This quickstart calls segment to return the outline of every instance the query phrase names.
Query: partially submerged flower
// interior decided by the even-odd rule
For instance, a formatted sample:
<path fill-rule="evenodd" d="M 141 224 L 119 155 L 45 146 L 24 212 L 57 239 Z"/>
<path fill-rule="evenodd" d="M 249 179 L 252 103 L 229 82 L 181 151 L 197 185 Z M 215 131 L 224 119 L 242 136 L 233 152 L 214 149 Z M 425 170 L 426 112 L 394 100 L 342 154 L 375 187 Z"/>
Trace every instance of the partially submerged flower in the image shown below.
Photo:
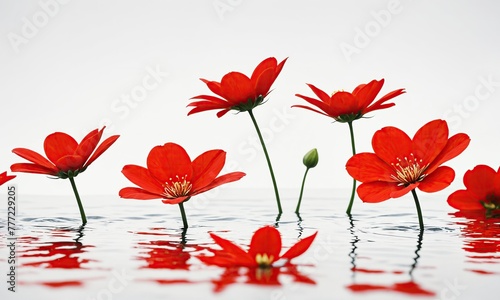
<path fill-rule="evenodd" d="M 260 63 L 255 69 L 250 77 L 238 72 L 231 72 L 223 76 L 221 82 L 211 81 L 205 79 L 201 79 L 208 87 L 212 92 L 219 96 L 205 95 L 199 95 L 192 98 L 200 100 L 191 102 L 188 106 L 193 108 L 189 111 L 188 115 L 204 111 L 213 110 L 221 110 L 217 113 L 217 117 L 221 117 L 231 110 L 241 111 L 248 111 L 263 103 L 265 98 L 268 94 L 272 85 L 283 68 L 286 59 L 278 63 L 275 57 L 269 57 Z"/>
<path fill-rule="evenodd" d="M 375 133 L 372 140 L 373 153 L 359 153 L 350 158 L 345 167 L 351 176 L 362 183 L 357 190 L 359 197 L 366 202 L 379 202 L 400 197 L 416 188 L 426 192 L 436 192 L 448 187 L 453 180 L 455 175 L 453 169 L 442 164 L 463 152 L 468 146 L 470 139 L 466 134 L 460 133 L 448 138 L 448 127 L 445 120 L 435 120 L 426 124 L 418 130 L 413 139 L 400 129 L 393 127 L 385 127 Z"/>
<path fill-rule="evenodd" d="M 404 89 L 398 89 L 390 92 L 382 97 L 374 103 L 373 102 L 380 91 L 384 83 L 384 79 L 379 80 L 373 80 L 366 84 L 358 85 L 352 92 L 340 91 L 335 92 L 330 96 L 322 90 L 311 84 L 307 84 L 319 99 L 313 98 L 299 94 L 295 94 L 317 108 L 302 105 L 294 105 L 291 107 L 297 107 L 306 109 L 332 118 L 339 122 L 351 122 L 362 117 L 366 114 L 372 111 L 388 108 L 394 106 L 394 103 L 385 103 L 395 97 L 405 93 Z"/>
<path fill-rule="evenodd" d="M 210 235 L 215 242 L 223 249 L 221 250 L 212 250 L 215 256 L 198 256 L 198 258 L 208 265 L 215 265 L 223 267 L 237 267 L 260 268 L 265 268 L 278 267 L 278 261 L 287 264 L 294 258 L 304 253 L 309 248 L 316 236 L 317 232 L 312 235 L 301 240 L 294 245 L 289 249 L 284 254 L 280 255 L 282 248 L 281 236 L 278 230 L 271 226 L 266 226 L 257 230 L 252 237 L 248 251 L 243 250 L 241 247 L 210 232 Z"/>
<path fill-rule="evenodd" d="M 459 210 L 468 211 L 484 211 L 488 216 L 496 213 L 500 213 L 500 168 L 496 171 L 492 168 L 486 165 L 477 165 L 474 169 L 466 171 L 463 180 L 466 189 L 454 191 L 448 198 L 449 205 Z"/>
<path fill-rule="evenodd" d="M 16 148 L 11 151 L 31 163 L 16 163 L 11 166 L 12 172 L 19 172 L 45 174 L 54 176 L 65 179 L 65 178 L 74 177 L 83 172 L 118 139 L 119 135 L 115 135 L 110 137 L 105 140 L 98 146 L 105 127 L 100 130 L 96 129 L 87 134 L 79 144 L 73 137 L 65 133 L 59 132 L 53 133 L 46 137 L 44 144 L 44 150 L 47 157 L 46 158 L 34 151 L 23 148 Z"/>
<path fill-rule="evenodd" d="M 119 193 L 120 197 L 125 198 L 142 200 L 161 199 L 163 203 L 170 204 L 178 204 L 188 200 L 192 196 L 208 191 L 223 184 L 239 180 L 246 174 L 242 172 L 232 172 L 224 175 L 218 176 L 225 163 L 226 153 L 222 150 L 213 150 L 207 151 L 200 155 L 192 161 L 183 147 L 174 143 L 167 143 L 161 146 L 155 146 L 149 153 L 147 159 L 147 168 L 135 165 L 128 165 L 124 166 L 122 172 L 130 181 L 139 187 L 128 187 L 121 189 Z"/>

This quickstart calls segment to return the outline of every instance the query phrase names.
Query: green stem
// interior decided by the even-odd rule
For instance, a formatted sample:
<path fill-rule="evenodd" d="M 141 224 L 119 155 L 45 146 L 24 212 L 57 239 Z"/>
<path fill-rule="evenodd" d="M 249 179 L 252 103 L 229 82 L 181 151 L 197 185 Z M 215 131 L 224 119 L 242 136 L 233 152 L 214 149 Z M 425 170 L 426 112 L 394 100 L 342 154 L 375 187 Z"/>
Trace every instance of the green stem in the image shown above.
<path fill-rule="evenodd" d="M 417 211 L 419 222 L 420 230 L 422 231 L 424 230 L 424 226 L 423 221 L 421 209 L 417 195 L 415 189 L 413 189 L 412 192 L 414 198 Z"/>
<path fill-rule="evenodd" d="M 357 180 L 353 179 L 353 183 L 351 195 L 348 207 L 346 211 L 347 215 L 351 215 L 351 212 L 355 195 L 356 187 L 356 181 Z M 353 121 L 349 122 L 348 122 L 350 133 L 351 141 L 352 151 L 353 157 L 356 153 L 355 144 L 353 127 L 352 122 Z"/>
<path fill-rule="evenodd" d="M 259 127 L 253 114 L 252 110 L 248 110 L 249 113 L 253 123 L 256 130 L 261 144 L 265 155 L 270 172 L 274 188 L 279 214 L 283 213 L 282 212 L 282 209 L 278 190 L 272 166 L 266 147 L 261 133 Z"/>
<path fill-rule="evenodd" d="M 297 214 L 299 214 L 300 207 L 303 194 L 304 187 L 306 179 L 307 174 L 310 168 L 306 168 L 306 170 L 303 179 L 300 194 L 297 206 L 295 212 Z"/>
<path fill-rule="evenodd" d="M 183 229 L 187 231 L 188 225 L 187 219 L 185 211 L 183 204 L 183 202 L 179 203 L 179 205 L 183 222 L 183 227 L 184 225 Z"/>
<path fill-rule="evenodd" d="M 87 222 L 86 216 L 84 210 L 79 194 L 73 177 L 69 177 L 70 182 L 72 186 L 74 192 L 78 205 L 82 221 L 82 225 L 85 225 Z"/>

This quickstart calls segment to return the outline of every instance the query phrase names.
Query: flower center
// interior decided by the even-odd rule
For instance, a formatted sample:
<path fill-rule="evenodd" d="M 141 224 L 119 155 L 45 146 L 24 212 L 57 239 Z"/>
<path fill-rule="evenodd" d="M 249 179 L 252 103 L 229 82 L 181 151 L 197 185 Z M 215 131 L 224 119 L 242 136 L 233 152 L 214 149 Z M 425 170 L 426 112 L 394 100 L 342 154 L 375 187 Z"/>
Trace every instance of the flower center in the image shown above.
<path fill-rule="evenodd" d="M 257 254 L 255 258 L 256 261 L 259 266 L 259 267 L 266 268 L 271 266 L 274 258 L 271 254 L 269 257 L 266 253 L 262 254 Z"/>
<path fill-rule="evenodd" d="M 165 182 L 164 187 L 164 194 L 168 199 L 172 199 L 180 197 L 187 196 L 191 190 L 192 186 L 191 182 L 187 180 L 187 175 L 180 177 L 176 174 L 175 178 L 169 178 L 169 181 Z"/>
<path fill-rule="evenodd" d="M 409 184 L 421 181 L 428 175 L 423 173 L 430 164 L 422 165 L 423 161 L 422 159 L 418 159 L 414 157 L 413 153 L 410 153 L 410 157 L 404 157 L 404 160 L 396 157 L 397 163 L 391 163 L 395 170 L 396 175 L 392 174 L 391 177 L 392 178 L 400 183 L 399 185 L 409 186 Z"/>

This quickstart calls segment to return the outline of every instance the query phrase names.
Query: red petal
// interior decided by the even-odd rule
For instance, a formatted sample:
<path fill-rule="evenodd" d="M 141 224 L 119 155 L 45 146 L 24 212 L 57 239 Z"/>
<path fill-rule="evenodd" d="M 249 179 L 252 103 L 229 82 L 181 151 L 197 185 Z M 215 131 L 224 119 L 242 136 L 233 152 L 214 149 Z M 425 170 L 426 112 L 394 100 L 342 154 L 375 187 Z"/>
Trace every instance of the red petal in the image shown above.
<path fill-rule="evenodd" d="M 381 81 L 373 80 L 367 84 L 360 88 L 355 89 L 352 94 L 357 100 L 359 108 L 362 110 L 366 109 L 369 105 L 373 102 L 380 91 L 384 83 L 384 79 L 379 80 Z"/>
<path fill-rule="evenodd" d="M 294 245 L 280 257 L 282 258 L 290 260 L 302 254 L 307 251 L 307 250 L 311 245 L 317 234 L 317 232 L 312 235 L 308 237 L 301 240 Z"/>
<path fill-rule="evenodd" d="M 12 150 L 12 152 L 25 159 L 47 169 L 54 170 L 52 171 L 57 172 L 57 170 L 53 164 L 45 158 L 36 152 L 33 151 L 28 149 L 22 148 L 16 148 Z"/>
<path fill-rule="evenodd" d="M 0 174 L 0 185 L 1 185 L 11 180 L 17 176 L 15 175 L 7 175 L 7 172 L 4 172 Z"/>
<path fill-rule="evenodd" d="M 216 114 L 218 118 L 220 118 L 226 114 L 226 113 L 230 111 L 229 109 L 225 109 L 227 110 L 222 110 L 220 111 Z"/>
<path fill-rule="evenodd" d="M 451 137 L 448 141 L 446 145 L 441 152 L 428 167 L 427 172 L 431 172 L 445 162 L 457 156 L 463 152 L 468 146 L 470 142 L 469 136 L 463 133 L 459 133 Z"/>
<path fill-rule="evenodd" d="M 122 198 L 132 199 L 143 200 L 150 200 L 163 198 L 160 195 L 154 194 L 142 189 L 134 187 L 128 187 L 121 189 L 119 192 L 119 196 Z"/>
<path fill-rule="evenodd" d="M 270 89 L 276 78 L 275 75 L 275 70 L 274 68 L 270 68 L 263 71 L 254 83 L 255 96 L 260 96 L 264 97 L 268 94 Z"/>
<path fill-rule="evenodd" d="M 52 170 L 54 169 L 49 169 L 44 167 L 37 164 L 25 163 L 17 163 L 12 165 L 11 166 L 11 171 L 15 172 L 19 172 L 32 173 L 39 174 L 56 175 L 57 171 Z"/>
<path fill-rule="evenodd" d="M 60 170 L 65 172 L 71 170 L 81 170 L 83 167 L 84 162 L 83 157 L 82 157 L 78 155 L 68 155 L 62 157 L 57 161 L 55 163 L 57 168 Z"/>
<path fill-rule="evenodd" d="M 221 86 L 219 82 L 211 81 L 209 81 L 205 79 L 200 78 L 201 82 L 202 80 L 212 92 L 220 96 L 222 96 L 221 93 Z"/>
<path fill-rule="evenodd" d="M 235 265 L 252 267 L 253 266 L 257 266 L 257 264 L 253 257 L 252 257 L 246 252 L 242 248 L 228 240 L 222 238 L 212 233 L 209 234 L 215 242 L 225 251 L 227 255 L 234 257 L 234 261 Z"/>
<path fill-rule="evenodd" d="M 404 160 L 405 157 L 410 157 L 409 155 L 412 151 L 412 142 L 406 133 L 399 129 L 395 127 L 385 127 L 375 132 L 375 133 L 372 139 L 372 146 L 376 155 L 384 161 L 389 165 L 398 163 L 397 158 Z"/>
<path fill-rule="evenodd" d="M 385 95 L 374 103 L 368 107 L 364 110 L 363 114 L 365 114 L 369 112 L 386 108 L 391 107 L 396 105 L 393 103 L 383 103 L 391 99 L 404 93 L 405 93 L 405 89 L 399 89 L 391 92 Z"/>
<path fill-rule="evenodd" d="M 402 189 L 391 192 L 390 197 L 393 198 L 397 198 L 401 197 L 405 195 L 412 190 L 413 190 L 419 186 L 420 184 L 420 182 L 416 182 L 416 183 L 409 184 L 409 185 L 405 187 L 403 185 Z"/>
<path fill-rule="evenodd" d="M 358 195 L 363 202 L 375 203 L 380 202 L 387 200 L 391 198 L 391 193 L 399 191 L 405 188 L 403 186 L 399 186 L 395 183 L 385 182 L 370 182 L 366 183 L 362 183 L 357 189 Z"/>
<path fill-rule="evenodd" d="M 193 171 L 190 158 L 184 148 L 174 143 L 167 143 L 162 146 L 157 146 L 152 149 L 148 155 L 147 160 L 147 167 L 151 175 L 163 183 L 174 181 L 177 181 L 177 177 L 181 178 L 185 176 L 187 181 L 191 181 Z"/>
<path fill-rule="evenodd" d="M 449 196 L 447 201 L 449 205 L 456 209 L 461 210 L 484 210 L 484 208 L 480 202 L 481 199 L 476 198 L 476 195 L 467 190 L 458 190 L 453 193 Z"/>
<path fill-rule="evenodd" d="M 418 187 L 421 190 L 428 193 L 435 192 L 442 190 L 450 185 L 453 181 L 455 176 L 455 172 L 452 168 L 445 166 L 441 166 L 434 171 L 423 179 L 420 183 Z"/>
<path fill-rule="evenodd" d="M 202 193 L 207 191 L 224 184 L 236 181 L 240 179 L 247 174 L 240 172 L 232 172 L 218 177 L 210 183 L 210 184 L 199 190 L 192 191 L 191 195 L 194 195 Z"/>
<path fill-rule="evenodd" d="M 322 90 L 311 84 L 307 84 L 315 94 L 318 97 L 326 104 L 327 104 L 331 102 L 331 98 L 327 93 Z M 296 96 L 298 96 L 297 94 Z"/>
<path fill-rule="evenodd" d="M 150 172 L 145 168 L 140 166 L 134 165 L 127 165 L 123 167 L 122 172 L 127 179 L 141 188 L 153 194 L 162 195 L 164 191 L 163 187 L 161 183 L 151 176 Z"/>
<path fill-rule="evenodd" d="M 430 122 L 429 122 L 420 128 L 416 133 L 413 139 L 413 153 L 416 159 L 422 160 L 421 165 L 426 165 L 433 161 L 436 158 L 446 145 L 448 141 L 448 127 L 446 122 L 442 120 L 435 120 Z"/>
<path fill-rule="evenodd" d="M 470 170 L 465 173 L 463 178 L 464 184 L 467 189 L 470 193 L 474 194 L 476 199 L 484 201 L 489 194 L 494 194 L 495 190 L 495 180 L 497 173 L 495 170 L 488 166 L 484 165 L 479 165 Z"/>
<path fill-rule="evenodd" d="M 58 160 L 64 156 L 70 155 L 74 154 L 78 146 L 78 144 L 74 138 L 65 133 L 59 132 L 54 133 L 47 136 L 44 142 L 44 148 L 46 155 L 49 160 L 55 164 Z"/>
<path fill-rule="evenodd" d="M 392 182 L 397 181 L 390 177 L 393 172 L 393 168 L 387 164 L 376 155 L 372 153 L 359 153 L 350 158 L 346 164 L 346 168 L 349 174 L 355 179 L 361 182 L 381 181 Z"/>
<path fill-rule="evenodd" d="M 271 226 L 266 226 L 257 230 L 252 237 L 248 254 L 251 257 L 255 259 L 257 255 L 262 255 L 266 254 L 271 260 L 270 264 L 274 261 L 279 259 L 279 255 L 281 251 L 282 244 L 281 243 L 281 237 L 279 231 L 275 228 Z"/>
<path fill-rule="evenodd" d="M 309 97 L 298 94 L 295 95 L 305 100 L 311 104 L 317 107 L 323 111 L 328 115 L 333 117 L 337 117 L 339 115 L 335 113 L 337 112 L 333 112 L 331 108 L 325 103 L 319 100 Z"/>
<path fill-rule="evenodd" d="M 165 204 L 178 204 L 185 201 L 191 197 L 192 196 L 182 196 L 184 197 L 179 197 L 171 199 L 164 199 L 161 201 Z"/>
<path fill-rule="evenodd" d="M 256 83 L 261 75 L 263 73 L 269 69 L 273 69 L 273 73 L 277 66 L 277 62 L 276 58 L 272 57 L 269 57 L 260 62 L 254 70 L 251 76 L 251 78 L 252 82 Z"/>
<path fill-rule="evenodd" d="M 313 108 L 308 107 L 303 105 L 294 105 L 290 107 L 292 107 L 292 108 L 296 107 L 306 109 L 323 115 L 329 117 L 333 117 L 331 116 L 330 116 L 325 113 L 320 111 Z"/>
<path fill-rule="evenodd" d="M 89 166 L 92 163 L 106 151 L 119 137 L 119 135 L 115 135 L 110 137 L 105 140 L 98 146 L 96 150 L 90 158 L 85 164 L 85 167 Z"/>
<path fill-rule="evenodd" d="M 226 153 L 222 150 L 210 150 L 203 153 L 193 160 L 192 165 L 193 169 L 193 173 L 191 181 L 193 185 L 193 190 L 197 190 L 202 188 L 208 185 L 215 179 L 222 169 L 225 163 Z"/>
<path fill-rule="evenodd" d="M 352 114 L 356 114 L 362 111 L 357 100 L 351 93 L 345 92 L 337 92 L 331 97 L 331 101 L 329 104 L 332 112 L 333 112 L 337 115 Z"/>
<path fill-rule="evenodd" d="M 99 142 L 102 135 L 102 130 L 95 129 L 88 134 L 83 138 L 81 142 L 78 146 L 75 152 L 75 154 L 83 157 L 85 162 L 88 159 L 97 146 Z"/>
<path fill-rule="evenodd" d="M 236 104 L 246 103 L 250 99 L 255 99 L 255 93 L 254 88 L 250 79 L 245 75 L 241 73 L 237 72 L 232 72 L 227 74 L 223 77 L 221 82 L 222 96 L 224 98 L 232 105 L 238 105 Z"/>

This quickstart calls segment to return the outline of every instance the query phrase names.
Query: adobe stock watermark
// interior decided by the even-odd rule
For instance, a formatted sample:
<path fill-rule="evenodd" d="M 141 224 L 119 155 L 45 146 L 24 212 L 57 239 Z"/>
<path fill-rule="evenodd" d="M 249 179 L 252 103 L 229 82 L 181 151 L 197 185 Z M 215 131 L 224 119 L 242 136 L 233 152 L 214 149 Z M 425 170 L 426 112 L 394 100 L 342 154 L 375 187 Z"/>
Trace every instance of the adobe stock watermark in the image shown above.
<path fill-rule="evenodd" d="M 102 119 L 99 127 L 107 126 L 107 132 L 110 133 L 114 132 L 116 123 L 120 120 L 124 120 L 130 115 L 131 111 L 135 109 L 148 98 L 149 94 L 160 86 L 170 74 L 166 73 L 159 64 L 153 67 L 149 66 L 144 67 L 146 73 L 138 83 L 129 90 L 118 97 L 111 102 L 110 108 L 112 115 Z"/>
<path fill-rule="evenodd" d="M 273 109 L 273 115 L 268 120 L 265 126 L 260 126 L 260 130 L 267 148 L 269 147 L 279 134 L 285 131 L 287 127 L 296 116 L 290 113 L 290 107 L 283 107 L 281 110 Z M 246 139 L 238 143 L 237 149 L 239 155 L 245 157 L 246 162 L 251 163 L 257 156 L 257 154 L 262 152 L 262 148 L 257 133 L 253 132 L 248 135 Z M 206 192 L 195 197 L 186 203 L 190 210 L 205 210 L 210 204 L 211 199 L 215 199 L 219 196 L 220 190 L 224 187 L 220 187 Z M 234 160 L 227 160 L 225 166 L 224 170 L 228 172 L 241 171 L 241 162 Z M 250 120 L 247 120 L 250 124 Z M 277 180 L 279 184 L 279 178 Z M 273 161 L 272 156 L 271 159 Z"/>
<path fill-rule="evenodd" d="M 112 275 L 107 284 L 106 287 L 98 291 L 94 297 L 87 297 L 86 300 L 110 300 L 114 299 L 114 295 L 117 295 L 123 292 L 132 280 L 132 278 L 128 276 L 127 272 L 123 268 L 120 272 L 113 270 L 111 274 Z M 115 298 L 119 299 L 120 297 Z"/>
<path fill-rule="evenodd" d="M 227 13 L 232 11 L 237 7 L 242 4 L 243 0 L 214 0 L 212 4 L 221 22 L 222 21 L 224 20 L 224 15 Z"/>
<path fill-rule="evenodd" d="M 20 29 L 16 32 L 11 31 L 7 34 L 7 38 L 9 41 L 11 46 L 17 54 L 20 52 L 20 47 L 29 43 L 29 41 L 36 37 L 42 29 L 48 25 L 51 19 L 55 18 L 61 10 L 62 6 L 70 2 L 72 0 L 41 0 L 38 2 L 39 8 L 30 18 L 26 17 L 21 18 L 22 24 Z"/>
<path fill-rule="evenodd" d="M 444 282 L 445 287 L 440 291 L 439 298 L 441 300 L 453 300 L 457 299 L 461 295 L 463 290 L 467 289 L 467 285 L 461 284 L 459 283 L 457 278 L 455 278 L 452 282 L 447 279 Z"/>
<path fill-rule="evenodd" d="M 459 103 L 454 103 L 453 108 L 445 111 L 443 115 L 443 119 L 447 120 L 449 124 L 450 129 L 458 129 L 465 119 L 470 118 L 473 112 L 477 111 L 481 105 L 483 101 L 490 99 L 500 85 L 500 81 L 496 81 L 492 74 L 486 78 L 482 76 L 478 78 L 478 83 L 475 88 L 473 93 L 467 96 Z"/>
<path fill-rule="evenodd" d="M 393 19 L 393 16 L 400 14 L 403 10 L 403 8 L 399 0 L 390 0 L 387 4 L 386 8 L 378 11 L 371 11 L 369 15 L 373 18 L 362 27 L 357 27 L 354 29 L 355 33 L 351 44 L 346 42 L 340 43 L 340 48 L 347 62 L 351 62 L 353 54 L 360 54 L 363 49 L 367 48 L 374 39 L 381 34 L 383 29 L 389 26 Z"/>

